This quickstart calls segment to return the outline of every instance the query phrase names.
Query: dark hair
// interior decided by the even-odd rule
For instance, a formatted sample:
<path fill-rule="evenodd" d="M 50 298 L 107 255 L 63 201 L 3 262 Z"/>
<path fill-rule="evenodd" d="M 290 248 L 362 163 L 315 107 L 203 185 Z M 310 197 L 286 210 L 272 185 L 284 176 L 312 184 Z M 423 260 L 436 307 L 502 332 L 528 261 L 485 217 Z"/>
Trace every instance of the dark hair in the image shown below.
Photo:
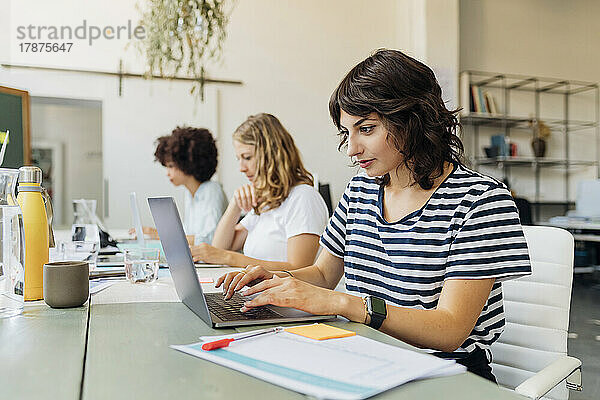
<path fill-rule="evenodd" d="M 209 130 L 204 128 L 180 127 L 176 127 L 169 136 L 162 136 L 157 139 L 157 146 L 154 155 L 156 160 L 164 166 L 171 162 L 184 173 L 192 176 L 201 183 L 210 179 L 216 170 L 217 162 L 217 150 L 215 142 Z"/>
<path fill-rule="evenodd" d="M 426 190 L 432 187 L 435 179 L 443 174 L 444 162 L 462 163 L 464 148 L 460 138 L 456 135 L 461 126 L 456 116 L 459 110 L 448 111 L 443 101 L 441 89 L 432 70 L 422 63 L 396 50 L 380 49 L 354 67 L 343 79 L 331 96 L 329 104 L 330 115 L 336 127 L 341 130 L 340 121 L 342 110 L 350 115 L 364 117 L 376 112 L 389 133 L 388 137 L 404 158 L 404 164 L 411 173 L 414 181 Z M 347 133 L 340 132 L 340 149 L 347 145 Z M 390 180 L 387 173 L 379 182 L 386 185 Z"/>

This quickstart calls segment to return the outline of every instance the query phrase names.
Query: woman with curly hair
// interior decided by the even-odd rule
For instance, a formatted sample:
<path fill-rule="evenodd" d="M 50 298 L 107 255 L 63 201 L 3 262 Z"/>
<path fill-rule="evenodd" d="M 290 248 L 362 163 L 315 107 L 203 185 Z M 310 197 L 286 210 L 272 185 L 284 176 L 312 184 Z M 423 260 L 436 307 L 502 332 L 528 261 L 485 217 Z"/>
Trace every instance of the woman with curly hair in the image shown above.
<path fill-rule="evenodd" d="M 233 135 L 233 143 L 240 170 L 251 182 L 237 189 L 218 226 L 211 246 L 206 244 L 191 247 L 194 260 L 235 266 L 262 265 L 266 267 L 275 266 L 279 269 L 296 269 L 313 263 L 319 248 L 318 242 L 327 222 L 328 212 L 324 201 L 313 185 L 312 175 L 304 168 L 299 152 L 291 136 L 275 116 L 263 113 L 250 117 L 236 129 Z M 249 212 L 238 224 L 242 211 Z"/>
<path fill-rule="evenodd" d="M 220 183 L 210 180 L 216 170 L 217 164 L 217 149 L 210 131 L 204 128 L 178 127 L 168 136 L 163 136 L 157 139 L 157 146 L 154 154 L 156 160 L 166 167 L 169 180 L 175 186 L 183 185 L 186 189 L 185 199 L 184 226 L 189 243 L 193 245 L 212 241 L 213 235 L 216 227 L 227 206 L 227 201 Z M 144 227 L 144 232 L 154 238 L 159 238 L 155 228 Z"/>
<path fill-rule="evenodd" d="M 502 297 L 502 281 L 531 273 L 527 246 L 514 202 L 506 187 L 496 180 L 471 170 L 462 164 L 463 145 L 456 133 L 460 127 L 454 111 L 447 109 L 442 98 L 442 91 L 431 68 L 399 51 L 381 49 L 357 65 L 349 72 L 332 94 L 329 105 L 330 115 L 340 134 L 340 145 L 362 170 L 348 185 L 321 239 L 322 251 L 315 264 L 291 272 L 271 272 L 259 266 L 248 268 L 243 272 L 224 275 L 217 282 L 229 294 L 253 284 L 243 295 L 259 295 L 246 301 L 241 311 L 268 304 L 297 308 L 315 314 L 336 314 L 372 327 L 413 345 L 428 349 L 439 357 L 455 359 L 472 372 L 492 380 L 490 345 L 499 338 L 505 324 Z M 332 291 L 344 274 L 347 293 Z"/>

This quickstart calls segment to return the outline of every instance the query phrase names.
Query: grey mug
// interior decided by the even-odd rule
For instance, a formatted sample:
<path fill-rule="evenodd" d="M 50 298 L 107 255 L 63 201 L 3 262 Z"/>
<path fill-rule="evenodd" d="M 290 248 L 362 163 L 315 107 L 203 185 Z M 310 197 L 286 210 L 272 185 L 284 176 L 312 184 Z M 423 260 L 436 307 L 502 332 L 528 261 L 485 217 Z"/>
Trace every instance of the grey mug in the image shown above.
<path fill-rule="evenodd" d="M 88 262 L 78 261 L 49 262 L 43 266 L 43 288 L 44 300 L 51 308 L 61 308 L 78 307 L 84 304 L 87 300 L 89 296 L 89 267 Z"/>

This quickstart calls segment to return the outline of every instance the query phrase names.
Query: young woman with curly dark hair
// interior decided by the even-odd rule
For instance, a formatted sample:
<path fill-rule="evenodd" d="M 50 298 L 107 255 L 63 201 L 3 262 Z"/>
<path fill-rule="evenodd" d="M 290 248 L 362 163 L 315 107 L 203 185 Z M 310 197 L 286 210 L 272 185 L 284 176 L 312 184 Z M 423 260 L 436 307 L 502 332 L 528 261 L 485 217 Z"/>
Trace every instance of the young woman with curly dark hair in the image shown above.
<path fill-rule="evenodd" d="M 220 184 L 210 180 L 216 170 L 217 164 L 217 149 L 210 131 L 204 128 L 178 127 L 172 131 L 171 135 L 159 137 L 154 158 L 167 168 L 167 175 L 172 184 L 176 186 L 182 185 L 187 189 L 185 197 L 184 227 L 190 244 L 193 245 L 212 241 L 213 236 L 216 226 L 227 206 L 227 201 Z M 155 228 L 144 227 L 144 232 L 154 238 L 158 238 Z"/>
<path fill-rule="evenodd" d="M 431 69 L 399 51 L 379 50 L 351 70 L 332 94 L 329 105 L 331 117 L 341 136 L 340 145 L 363 170 L 350 181 L 321 239 L 322 252 L 314 265 L 293 271 L 293 278 L 286 272 L 271 272 L 257 265 L 243 272 L 224 275 L 217 282 L 229 293 L 255 282 L 243 295 L 261 294 L 245 303 L 242 311 L 266 304 L 289 306 L 317 314 L 337 314 L 373 327 L 413 345 L 427 349 L 441 357 L 456 359 L 471 371 L 493 381 L 490 346 L 501 335 L 504 325 L 501 281 L 531 273 L 527 247 L 514 202 L 506 187 L 497 181 L 466 168 L 461 161 L 463 148 L 457 133 L 459 126 L 455 111 L 448 110 L 443 102 L 441 89 Z M 343 274 L 346 281 L 346 293 L 333 291 Z"/>
<path fill-rule="evenodd" d="M 319 237 L 326 226 L 328 217 L 326 204 L 313 185 L 312 175 L 304 168 L 299 152 L 292 137 L 277 118 L 271 114 L 261 113 L 250 117 L 237 128 L 233 135 L 233 143 L 240 170 L 251 182 L 237 189 L 216 230 L 212 245 L 204 244 L 191 247 L 194 259 L 211 263 L 243 266 L 260 264 L 268 268 L 274 266 L 280 269 L 296 269 L 313 263 L 319 249 Z M 239 222 L 242 211 L 248 214 Z"/>

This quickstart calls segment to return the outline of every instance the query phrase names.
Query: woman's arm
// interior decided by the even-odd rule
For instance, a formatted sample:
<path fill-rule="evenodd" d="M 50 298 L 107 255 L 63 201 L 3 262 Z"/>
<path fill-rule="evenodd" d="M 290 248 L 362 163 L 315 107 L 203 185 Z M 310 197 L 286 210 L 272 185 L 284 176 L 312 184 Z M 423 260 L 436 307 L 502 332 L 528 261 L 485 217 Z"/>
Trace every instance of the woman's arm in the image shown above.
<path fill-rule="evenodd" d="M 228 250 L 239 250 L 233 246 L 235 245 L 239 245 L 239 237 L 243 235 L 245 241 L 245 235 L 248 232 L 244 229 L 238 229 L 238 223 L 241 213 L 241 208 L 236 203 L 235 199 L 232 199 L 223 215 L 218 223 L 213 236 L 212 245 L 217 248 Z"/>
<path fill-rule="evenodd" d="M 144 226 L 142 228 L 144 235 L 150 236 L 149 237 L 149 239 L 154 240 L 158 240 L 159 238 L 156 228 Z M 135 228 L 130 228 L 129 232 L 128 230 L 129 235 L 136 235 L 136 233 Z"/>
<path fill-rule="evenodd" d="M 293 276 L 298 279 L 316 286 L 332 289 L 336 287 L 343 274 L 343 260 L 330 254 L 328 251 L 322 251 L 316 263 L 313 265 L 298 269 L 293 272 Z M 224 275 L 217 280 L 215 287 L 223 286 L 223 291 L 228 299 L 236 292 L 240 290 L 245 286 L 257 281 L 273 278 L 274 276 L 281 277 L 291 277 L 290 273 L 279 271 L 268 271 L 262 266 L 253 266 L 239 272 L 234 272 Z"/>
<path fill-rule="evenodd" d="M 445 281 L 436 309 L 424 310 L 387 305 L 387 317 L 379 330 L 413 345 L 448 352 L 456 350 L 470 334 L 488 298 L 495 279 L 477 279 L 461 280 L 457 279 Z M 269 304 L 296 308 L 316 314 L 334 314 L 341 315 L 352 321 L 363 323 L 369 322 L 362 298 L 316 286 L 300 280 L 304 278 L 317 281 L 314 271 L 309 276 L 308 272 L 313 266 L 298 270 L 294 275 L 297 279 L 291 277 L 283 278 L 277 276 L 261 282 L 241 293 L 246 296 L 259 293 L 257 297 L 246 302 L 242 312 L 258 306 Z"/>
<path fill-rule="evenodd" d="M 225 212 L 221 218 L 215 230 L 212 242 L 212 246 L 219 249 L 238 251 L 242 249 L 248 233 L 244 226 L 238 223 L 242 210 L 249 212 L 258 204 L 253 185 L 243 185 L 235 191 L 233 196 Z"/>
<path fill-rule="evenodd" d="M 262 260 L 250 257 L 235 251 L 220 249 L 216 247 L 205 244 L 200 244 L 191 248 L 192 257 L 196 261 L 203 261 L 209 263 L 236 266 L 260 265 L 269 270 L 294 270 L 309 265 L 313 262 L 319 247 L 319 236 L 311 234 L 301 234 L 288 239 L 287 244 L 288 261 L 270 261 Z M 241 226 L 242 231 L 236 234 L 234 238 L 234 245 L 237 239 L 242 238 L 240 248 L 243 244 L 247 236 L 247 230 Z"/>

